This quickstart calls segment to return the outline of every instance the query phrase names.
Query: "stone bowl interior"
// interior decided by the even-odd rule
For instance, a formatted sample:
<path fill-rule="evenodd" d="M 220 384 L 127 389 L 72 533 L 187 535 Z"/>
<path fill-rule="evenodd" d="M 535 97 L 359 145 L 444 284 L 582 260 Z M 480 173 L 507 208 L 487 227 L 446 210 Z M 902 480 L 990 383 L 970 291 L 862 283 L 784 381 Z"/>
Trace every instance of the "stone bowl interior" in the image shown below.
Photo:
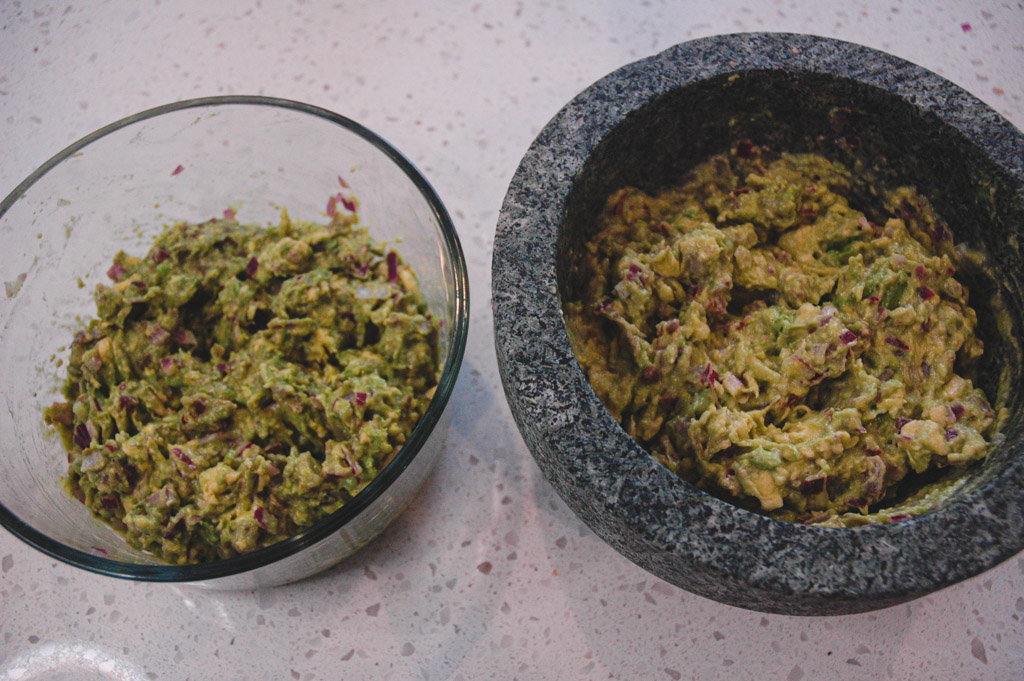
<path fill-rule="evenodd" d="M 1024 324 L 1024 260 L 1019 247 L 1024 224 L 1024 135 L 997 113 L 959 87 L 918 66 L 870 48 L 816 36 L 762 33 L 719 36 L 692 41 L 622 68 L 587 88 L 556 114 L 533 143 L 512 180 L 498 221 L 492 275 L 496 352 L 507 399 L 522 435 L 542 472 L 574 512 L 617 551 L 655 575 L 694 593 L 736 606 L 782 614 L 819 615 L 869 611 L 917 598 L 982 572 L 1024 549 L 1024 478 L 1020 338 Z M 855 187 L 849 201 L 873 218 L 881 218 L 881 190 L 915 184 L 953 230 L 956 240 L 986 254 L 984 266 L 960 270 L 970 289 L 986 351 L 978 383 L 1009 415 L 1003 427 L 1004 440 L 951 496 L 930 512 L 907 522 L 846 529 L 803 526 L 773 520 L 722 501 L 677 478 L 637 445 L 612 418 L 590 387 L 572 351 L 563 317 L 564 304 L 576 298 L 582 279 L 577 251 L 594 230 L 608 194 L 627 184 L 652 192 L 678 184 L 692 167 L 741 138 L 782 151 L 819 153 L 848 165 L 864 181 Z M 991 300 L 997 293 L 1007 314 L 998 318 Z"/>
<path fill-rule="evenodd" d="M 608 196 L 620 187 L 633 186 L 652 194 L 679 185 L 691 169 L 714 154 L 726 153 L 739 140 L 749 140 L 774 152 L 815 153 L 845 164 L 857 177 L 849 202 L 876 222 L 884 222 L 883 193 L 903 185 L 915 185 L 953 229 L 955 240 L 984 256 L 984 267 L 966 263 L 957 276 L 969 286 L 971 306 L 978 312 L 978 334 L 985 344 L 985 353 L 976 368 L 977 381 L 991 402 L 1013 413 L 1020 411 L 1021 393 L 1019 381 L 1022 365 L 1020 338 L 1022 306 L 1020 263 L 1004 247 L 1024 225 L 1024 207 L 1010 177 L 980 148 L 939 117 L 928 114 L 896 94 L 865 83 L 828 74 L 777 69 L 765 69 L 723 74 L 673 89 L 632 112 L 597 145 L 573 183 L 565 205 L 564 221 L 557 240 L 556 273 L 561 304 L 580 299 L 584 284 L 580 248 L 594 235 Z M 940 503 L 949 504 L 1000 473 L 1010 452 L 1004 447 L 977 469 L 966 486 Z M 1000 328 L 998 308 L 1004 308 L 1010 327 Z M 925 480 L 956 475 L 960 470 L 950 468 Z"/>

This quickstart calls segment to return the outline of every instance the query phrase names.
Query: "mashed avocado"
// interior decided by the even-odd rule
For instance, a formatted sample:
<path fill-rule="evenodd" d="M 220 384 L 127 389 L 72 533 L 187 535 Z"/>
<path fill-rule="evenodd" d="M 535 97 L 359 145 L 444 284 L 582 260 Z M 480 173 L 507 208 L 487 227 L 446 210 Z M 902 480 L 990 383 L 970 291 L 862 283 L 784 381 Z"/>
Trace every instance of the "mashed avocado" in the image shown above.
<path fill-rule="evenodd" d="M 72 343 L 64 393 L 67 399 L 47 409 L 44 418 L 61 432 L 68 454 L 67 489 L 99 517 L 121 531 L 130 544 L 172 563 L 192 563 L 234 556 L 285 539 L 338 509 L 371 481 L 407 439 L 431 398 L 438 372 L 437 327 L 421 299 L 413 272 L 390 250 L 370 238 L 353 213 L 337 213 L 327 225 L 292 222 L 284 212 L 280 224 L 266 229 L 227 219 L 167 227 L 144 258 L 118 252 L 108 273 L 114 284 L 96 286 L 97 315 Z"/>
<path fill-rule="evenodd" d="M 910 504 L 905 511 L 869 515 L 894 501 L 900 481 L 939 467 L 963 467 L 986 457 L 996 415 L 981 391 L 965 376 L 982 351 L 966 289 L 955 277 L 960 257 L 948 228 L 913 188 L 900 188 L 885 196 L 889 218 L 877 225 L 847 203 L 853 179 L 846 168 L 817 155 L 783 154 L 770 161 L 760 148 L 741 142 L 729 156 L 717 156 L 696 168 L 683 186 L 652 197 L 635 188 L 622 188 L 609 198 L 596 236 L 583 248 L 585 292 L 565 309 L 573 348 L 596 393 L 629 434 L 673 472 L 705 489 L 778 519 L 851 526 L 872 520 L 895 521 L 922 510 Z"/>

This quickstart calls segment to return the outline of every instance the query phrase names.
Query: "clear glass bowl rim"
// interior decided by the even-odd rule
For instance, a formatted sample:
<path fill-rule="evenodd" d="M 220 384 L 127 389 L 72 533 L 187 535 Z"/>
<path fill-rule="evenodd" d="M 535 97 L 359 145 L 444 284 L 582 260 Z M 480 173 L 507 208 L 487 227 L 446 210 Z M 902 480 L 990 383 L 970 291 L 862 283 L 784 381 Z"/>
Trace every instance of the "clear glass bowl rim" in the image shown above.
<path fill-rule="evenodd" d="M 410 160 L 380 136 L 353 120 L 320 107 L 292 100 L 266 96 L 231 95 L 188 99 L 144 110 L 103 127 L 76 141 L 49 159 L 12 190 L 0 204 L 0 219 L 27 190 L 48 172 L 95 141 L 136 123 L 180 110 L 206 107 L 251 105 L 281 108 L 308 114 L 335 124 L 371 143 L 405 173 L 428 203 L 440 227 L 446 252 L 451 258 L 454 275 L 453 287 L 455 309 L 449 353 L 432 400 L 407 441 L 392 461 L 356 496 L 331 515 L 288 539 L 243 555 L 211 562 L 183 565 L 153 565 L 122 562 L 72 548 L 43 534 L 21 520 L 0 502 L 0 525 L 28 544 L 56 559 L 94 573 L 131 580 L 159 582 L 189 582 L 210 580 L 240 574 L 265 566 L 302 551 L 345 527 L 388 489 L 418 454 L 437 424 L 454 388 L 464 355 L 469 325 L 469 296 L 468 275 L 463 251 L 450 216 L 434 189 Z"/>

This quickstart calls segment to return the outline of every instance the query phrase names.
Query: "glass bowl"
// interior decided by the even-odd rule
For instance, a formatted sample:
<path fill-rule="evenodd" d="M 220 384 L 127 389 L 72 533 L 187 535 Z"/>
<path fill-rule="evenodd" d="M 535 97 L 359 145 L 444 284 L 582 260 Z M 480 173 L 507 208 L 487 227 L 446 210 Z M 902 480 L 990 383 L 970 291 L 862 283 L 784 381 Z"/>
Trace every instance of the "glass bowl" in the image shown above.
<path fill-rule="evenodd" d="M 0 482 L 0 525 L 53 558 L 90 571 L 125 579 L 192 583 L 215 588 L 253 588 L 299 580 L 340 561 L 374 538 L 406 507 L 442 451 L 448 420 L 445 410 L 463 358 L 468 328 L 468 277 L 461 246 L 448 213 L 429 183 L 406 158 L 381 138 L 352 120 L 310 105 L 264 97 L 233 96 L 189 100 L 147 110 L 96 131 L 60 152 L 28 177 L 0 203 L 0 275 L 5 289 L 0 299 L 0 446 L 5 466 Z M 59 365 L 76 330 L 96 312 L 91 295 L 118 250 L 143 255 L 164 225 L 182 221 L 201 222 L 233 210 L 243 224 L 277 224 L 282 206 L 294 220 L 326 221 L 328 198 L 338 193 L 341 176 L 359 201 L 360 220 L 376 240 L 393 243 L 417 274 L 425 301 L 440 324 L 440 380 L 431 402 L 402 449 L 372 482 L 336 512 L 285 541 L 233 558 L 193 565 L 169 565 L 133 548 L 62 489 L 67 457 L 57 434 L 43 423 L 43 409 L 59 398 L 65 370 Z"/>

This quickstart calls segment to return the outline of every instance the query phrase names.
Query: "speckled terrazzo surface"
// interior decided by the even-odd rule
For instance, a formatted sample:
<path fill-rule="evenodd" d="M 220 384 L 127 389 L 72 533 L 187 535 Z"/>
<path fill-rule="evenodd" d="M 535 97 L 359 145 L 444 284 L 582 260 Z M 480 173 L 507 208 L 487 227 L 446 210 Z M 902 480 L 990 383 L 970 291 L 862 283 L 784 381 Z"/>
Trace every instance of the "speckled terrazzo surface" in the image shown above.
<path fill-rule="evenodd" d="M 1017 556 L 976 578 L 911 603 L 866 615 L 808 619 L 751 613 L 688 594 L 647 574 L 600 541 L 559 499 L 532 461 L 504 402 L 494 356 L 489 301 L 491 244 L 499 207 L 517 163 L 546 121 L 580 90 L 620 66 L 691 38 L 741 30 L 779 30 L 825 34 L 890 51 L 950 78 L 1024 128 L 1024 10 L 1018 2 L 901 3 L 731 2 L 594 5 L 590 3 L 421 3 L 414 14 L 406 3 L 255 3 L 227 1 L 222 3 L 4 3 L 0 8 L 0 38 L 7 65 L 0 77 L 0 192 L 5 193 L 59 148 L 109 121 L 167 101 L 211 94 L 260 93 L 308 101 L 360 120 L 405 151 L 433 183 L 454 217 L 470 267 L 473 302 L 470 348 L 454 397 L 449 451 L 413 505 L 385 535 L 344 564 L 306 583 L 259 592 L 215 593 L 121 582 L 79 573 L 0 532 L 0 679 L 344 678 L 445 679 L 509 678 L 799 679 L 1015 679 L 1024 665 L 1024 561 Z"/>

